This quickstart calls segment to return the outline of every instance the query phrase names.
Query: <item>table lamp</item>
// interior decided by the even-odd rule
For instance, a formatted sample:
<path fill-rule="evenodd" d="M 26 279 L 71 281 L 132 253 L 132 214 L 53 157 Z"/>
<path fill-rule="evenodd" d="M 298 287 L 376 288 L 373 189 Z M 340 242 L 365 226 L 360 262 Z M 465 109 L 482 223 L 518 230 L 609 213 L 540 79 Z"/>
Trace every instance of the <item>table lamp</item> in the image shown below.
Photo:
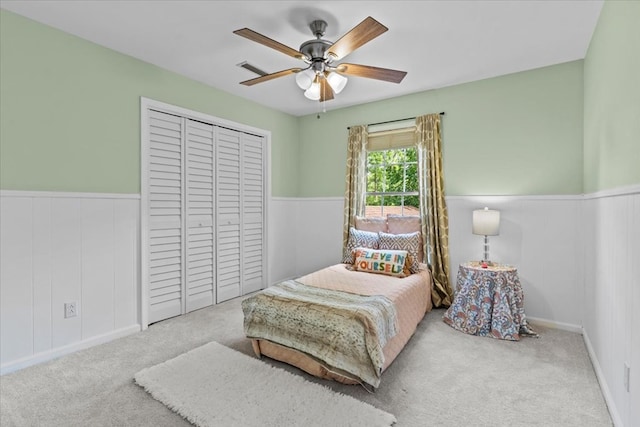
<path fill-rule="evenodd" d="M 489 249 L 488 236 L 492 236 L 499 235 L 500 212 L 496 210 L 491 210 L 486 207 L 483 209 L 475 210 L 473 211 L 472 226 L 472 233 L 478 235 L 484 235 L 484 257 L 481 263 L 485 263 L 488 265 L 493 265 L 489 260 Z"/>

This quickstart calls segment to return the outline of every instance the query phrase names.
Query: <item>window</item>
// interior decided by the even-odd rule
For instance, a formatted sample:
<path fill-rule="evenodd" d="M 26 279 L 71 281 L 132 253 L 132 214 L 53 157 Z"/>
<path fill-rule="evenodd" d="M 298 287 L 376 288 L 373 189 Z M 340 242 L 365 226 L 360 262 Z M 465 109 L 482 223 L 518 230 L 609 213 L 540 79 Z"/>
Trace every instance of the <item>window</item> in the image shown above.
<path fill-rule="evenodd" d="M 419 215 L 419 195 L 418 182 L 417 151 L 415 147 L 406 147 L 371 151 L 367 152 L 367 161 L 366 206 L 365 216 L 372 217 L 386 216 L 387 214 L 408 215 Z"/>

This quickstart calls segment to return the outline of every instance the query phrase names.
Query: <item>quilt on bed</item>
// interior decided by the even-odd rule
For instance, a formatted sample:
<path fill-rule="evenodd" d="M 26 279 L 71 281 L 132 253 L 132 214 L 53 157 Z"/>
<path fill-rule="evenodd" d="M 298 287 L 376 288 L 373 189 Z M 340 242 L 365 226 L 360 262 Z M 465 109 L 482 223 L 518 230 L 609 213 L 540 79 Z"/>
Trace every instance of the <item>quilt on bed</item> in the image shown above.
<path fill-rule="evenodd" d="M 242 303 L 245 318 L 244 325 L 246 337 L 257 339 L 266 339 L 311 355 L 333 367 L 341 369 L 352 374 L 375 387 L 379 386 L 381 373 L 385 362 L 383 347 L 397 334 L 397 314 L 393 303 L 383 295 L 360 295 L 308 286 L 293 280 L 289 280 L 266 289 L 246 299 Z"/>

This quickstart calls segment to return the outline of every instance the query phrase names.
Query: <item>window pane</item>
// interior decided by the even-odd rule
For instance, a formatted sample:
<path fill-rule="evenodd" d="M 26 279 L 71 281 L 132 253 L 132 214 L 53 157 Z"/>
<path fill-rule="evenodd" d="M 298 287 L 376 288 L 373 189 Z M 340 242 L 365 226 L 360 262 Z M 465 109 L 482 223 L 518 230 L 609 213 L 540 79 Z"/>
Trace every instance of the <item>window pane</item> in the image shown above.
<path fill-rule="evenodd" d="M 383 169 L 379 167 L 375 166 L 369 168 L 367 172 L 367 192 L 378 192 L 383 191 Z"/>
<path fill-rule="evenodd" d="M 366 197 L 366 205 L 369 206 L 380 206 L 382 203 L 382 197 L 380 196 L 372 196 L 370 195 Z"/>
<path fill-rule="evenodd" d="M 368 152 L 367 156 L 367 160 L 369 165 L 378 165 L 382 164 L 384 153 L 383 151 L 371 151 L 373 152 Z"/>
<path fill-rule="evenodd" d="M 386 167 L 385 172 L 386 187 L 384 191 L 391 192 L 402 192 L 404 185 L 404 168 L 402 164 L 394 164 Z"/>
<path fill-rule="evenodd" d="M 387 163 L 390 164 L 395 164 L 402 163 L 406 160 L 405 159 L 404 149 L 399 149 L 395 150 L 389 150 L 385 153 L 387 153 Z"/>
<path fill-rule="evenodd" d="M 407 164 L 406 169 L 406 186 L 405 191 L 408 192 L 419 191 L 418 183 L 417 164 Z"/>
<path fill-rule="evenodd" d="M 365 217 L 379 217 L 383 216 L 382 207 L 382 206 L 371 205 L 367 204 L 365 213 Z"/>
<path fill-rule="evenodd" d="M 405 148 L 406 154 L 406 161 L 409 162 L 417 162 L 417 150 L 414 148 L 407 148 L 406 150 Z"/>
<path fill-rule="evenodd" d="M 419 215 L 419 209 L 420 203 L 419 196 L 405 196 L 404 199 L 405 213 L 404 211 L 403 215 Z"/>
<path fill-rule="evenodd" d="M 383 197 L 379 196 L 366 196 L 366 202 L 365 217 L 377 217 L 382 216 L 382 205 Z"/>
<path fill-rule="evenodd" d="M 402 206 L 402 202 L 403 196 L 388 196 L 384 198 L 384 200 L 385 210 L 389 209 L 390 210 L 394 210 L 394 212 L 386 212 L 389 213 L 395 213 L 399 214 L 399 209 L 392 209 L 392 207 L 398 207 Z"/>

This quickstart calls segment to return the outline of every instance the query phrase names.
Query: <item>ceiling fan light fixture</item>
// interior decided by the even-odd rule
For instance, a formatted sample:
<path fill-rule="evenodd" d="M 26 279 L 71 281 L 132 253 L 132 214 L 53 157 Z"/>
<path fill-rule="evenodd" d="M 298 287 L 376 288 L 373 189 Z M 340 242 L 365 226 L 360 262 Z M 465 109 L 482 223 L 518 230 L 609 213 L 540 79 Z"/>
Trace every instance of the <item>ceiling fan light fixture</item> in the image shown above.
<path fill-rule="evenodd" d="M 326 78 L 334 93 L 339 94 L 343 90 L 349 80 L 346 77 L 341 75 L 336 72 L 330 72 Z"/>
<path fill-rule="evenodd" d="M 303 90 L 309 89 L 313 83 L 314 79 L 316 75 L 315 72 L 310 69 L 306 69 L 297 73 L 295 77 L 297 85 Z"/>
<path fill-rule="evenodd" d="M 306 97 L 311 100 L 315 101 L 320 99 L 320 91 L 321 89 L 319 81 L 316 79 L 311 85 L 304 93 L 305 97 Z"/>

